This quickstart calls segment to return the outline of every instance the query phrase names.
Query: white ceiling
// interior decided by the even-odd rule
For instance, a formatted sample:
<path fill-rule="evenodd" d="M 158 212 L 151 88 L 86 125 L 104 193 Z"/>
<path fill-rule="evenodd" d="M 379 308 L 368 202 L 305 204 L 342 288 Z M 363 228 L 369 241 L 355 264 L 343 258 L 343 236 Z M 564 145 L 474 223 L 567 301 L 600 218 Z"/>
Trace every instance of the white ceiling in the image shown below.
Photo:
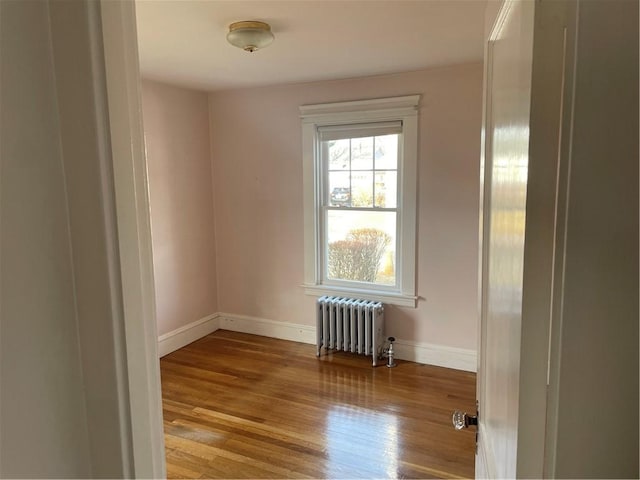
<path fill-rule="evenodd" d="M 136 0 L 141 73 L 143 77 L 207 91 L 287 83 L 346 78 L 409 71 L 435 66 L 482 60 L 485 0 L 323 0 L 296 0 L 282 1 L 260 0 Z M 250 54 L 228 44 L 226 38 L 229 23 L 242 20 L 261 20 L 271 25 L 275 40 L 268 48 Z"/>

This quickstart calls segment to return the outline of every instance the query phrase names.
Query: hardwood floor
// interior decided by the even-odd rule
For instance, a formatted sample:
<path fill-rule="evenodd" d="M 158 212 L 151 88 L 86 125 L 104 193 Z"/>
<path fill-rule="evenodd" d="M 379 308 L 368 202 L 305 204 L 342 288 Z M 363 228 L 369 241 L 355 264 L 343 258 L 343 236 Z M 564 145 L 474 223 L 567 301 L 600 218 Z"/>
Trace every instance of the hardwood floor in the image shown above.
<path fill-rule="evenodd" d="M 169 478 L 448 478 L 474 477 L 475 431 L 455 431 L 451 425 L 451 412 L 456 409 L 475 411 L 475 374 L 400 361 L 396 368 L 372 367 L 368 357 L 339 353 L 315 357 L 315 346 L 220 330 L 163 358 L 161 364 L 167 468 Z"/>

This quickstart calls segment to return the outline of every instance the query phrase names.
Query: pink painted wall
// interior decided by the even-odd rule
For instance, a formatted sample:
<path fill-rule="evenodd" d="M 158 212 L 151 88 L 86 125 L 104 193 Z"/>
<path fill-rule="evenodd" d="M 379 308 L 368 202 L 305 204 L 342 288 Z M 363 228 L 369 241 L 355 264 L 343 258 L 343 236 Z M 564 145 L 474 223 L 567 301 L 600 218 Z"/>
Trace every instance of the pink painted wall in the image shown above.
<path fill-rule="evenodd" d="M 311 325 L 315 322 L 314 298 L 303 293 L 303 227 L 300 105 L 422 93 L 420 115 L 417 289 L 420 300 L 416 309 L 387 307 L 387 332 L 401 339 L 476 350 L 478 214 L 480 137 L 482 102 L 482 64 L 468 64 L 386 76 L 216 92 L 209 95 L 216 218 L 219 311 L 280 321 Z"/>
<path fill-rule="evenodd" d="M 215 247 L 214 212 L 207 94 L 144 80 L 142 86 L 143 116 L 148 165 L 158 330 L 160 336 L 218 311 Z"/>

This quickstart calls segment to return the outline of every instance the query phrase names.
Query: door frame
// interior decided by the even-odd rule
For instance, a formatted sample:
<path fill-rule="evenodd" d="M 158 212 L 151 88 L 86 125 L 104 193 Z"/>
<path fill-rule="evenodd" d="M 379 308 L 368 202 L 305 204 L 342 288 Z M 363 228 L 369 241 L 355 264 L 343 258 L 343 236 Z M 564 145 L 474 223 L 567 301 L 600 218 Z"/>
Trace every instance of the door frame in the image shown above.
<path fill-rule="evenodd" d="M 111 149 L 113 165 L 118 236 L 124 307 L 125 344 L 119 347 L 126 351 L 134 477 L 139 478 L 166 478 L 166 470 L 159 363 L 158 359 L 155 296 L 146 157 L 142 119 L 135 2 L 127 0 L 100 0 L 105 68 L 105 81 L 108 98 Z"/>

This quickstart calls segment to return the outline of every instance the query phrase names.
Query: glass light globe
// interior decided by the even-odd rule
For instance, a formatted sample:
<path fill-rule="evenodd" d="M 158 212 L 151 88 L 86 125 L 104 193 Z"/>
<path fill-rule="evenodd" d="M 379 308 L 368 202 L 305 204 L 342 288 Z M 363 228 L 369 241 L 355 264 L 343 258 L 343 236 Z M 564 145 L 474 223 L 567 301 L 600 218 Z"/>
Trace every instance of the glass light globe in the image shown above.
<path fill-rule="evenodd" d="M 234 23 L 229 26 L 229 32 L 227 35 L 227 39 L 230 44 L 249 52 L 253 52 L 267 46 L 274 40 L 274 36 L 269 25 L 267 23 L 256 21 L 243 21 Z"/>

